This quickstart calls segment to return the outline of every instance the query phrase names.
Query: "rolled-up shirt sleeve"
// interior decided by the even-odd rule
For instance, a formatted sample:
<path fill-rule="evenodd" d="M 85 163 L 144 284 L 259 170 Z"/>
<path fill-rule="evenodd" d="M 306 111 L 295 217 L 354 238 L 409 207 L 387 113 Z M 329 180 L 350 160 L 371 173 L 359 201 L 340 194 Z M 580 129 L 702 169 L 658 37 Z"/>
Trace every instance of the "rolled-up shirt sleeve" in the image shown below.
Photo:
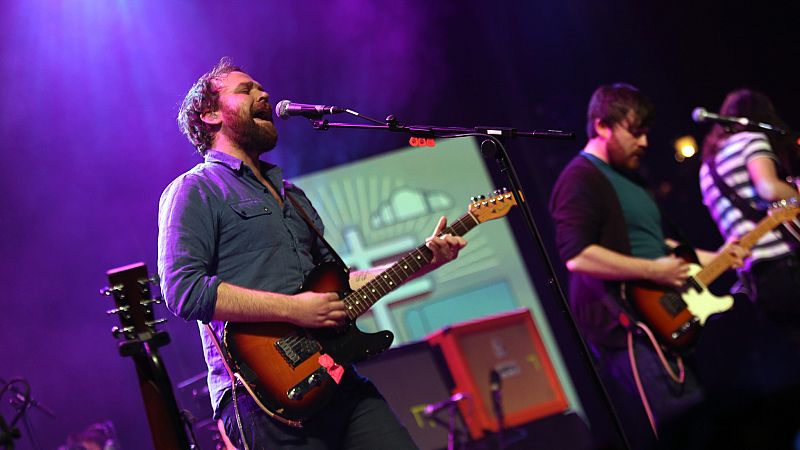
<path fill-rule="evenodd" d="M 161 290 L 167 306 L 174 314 L 187 320 L 195 320 L 207 323 L 212 320 L 216 304 L 218 287 L 221 282 L 216 275 L 216 249 L 217 223 L 214 204 L 215 200 L 196 177 L 184 175 L 172 182 L 164 191 L 159 202 L 158 227 L 158 270 L 161 282 Z"/>

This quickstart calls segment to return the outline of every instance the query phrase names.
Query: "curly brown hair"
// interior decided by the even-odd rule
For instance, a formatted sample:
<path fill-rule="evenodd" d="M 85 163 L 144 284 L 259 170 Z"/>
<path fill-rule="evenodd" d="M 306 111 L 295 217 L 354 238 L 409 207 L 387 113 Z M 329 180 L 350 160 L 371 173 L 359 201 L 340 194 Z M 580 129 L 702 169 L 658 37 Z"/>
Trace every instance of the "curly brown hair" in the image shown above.
<path fill-rule="evenodd" d="M 189 90 L 182 103 L 177 118 L 178 125 L 180 130 L 196 148 L 202 156 L 212 146 L 215 127 L 204 122 L 200 117 L 204 112 L 217 110 L 219 106 L 218 101 L 219 95 L 213 81 L 231 72 L 244 72 L 241 68 L 233 64 L 229 57 L 223 57 L 211 70 L 200 77 Z"/>

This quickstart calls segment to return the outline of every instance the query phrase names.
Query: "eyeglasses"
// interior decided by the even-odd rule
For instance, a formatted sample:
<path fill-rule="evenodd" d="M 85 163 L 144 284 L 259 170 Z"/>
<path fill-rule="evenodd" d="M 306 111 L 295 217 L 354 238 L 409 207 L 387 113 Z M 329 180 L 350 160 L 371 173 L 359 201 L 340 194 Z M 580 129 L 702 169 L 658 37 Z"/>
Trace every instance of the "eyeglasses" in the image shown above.
<path fill-rule="evenodd" d="M 621 122 L 617 124 L 625 130 L 635 138 L 638 139 L 642 136 L 649 134 L 649 127 L 633 127 L 629 124 L 626 124 Z"/>

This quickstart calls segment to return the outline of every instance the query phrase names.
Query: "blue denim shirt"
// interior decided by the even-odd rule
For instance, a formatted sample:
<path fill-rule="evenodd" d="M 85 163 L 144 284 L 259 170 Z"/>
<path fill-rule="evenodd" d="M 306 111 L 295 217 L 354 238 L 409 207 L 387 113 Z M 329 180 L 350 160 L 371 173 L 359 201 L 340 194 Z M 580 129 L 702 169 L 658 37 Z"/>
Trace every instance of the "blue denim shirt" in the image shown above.
<path fill-rule="evenodd" d="M 330 253 L 287 199 L 282 207 L 242 161 L 227 154 L 211 150 L 206 153 L 205 160 L 169 184 L 162 194 L 159 205 L 158 268 L 162 293 L 170 310 L 184 319 L 198 321 L 208 370 L 208 383 L 211 400 L 216 416 L 220 400 L 232 383 L 204 325 L 209 322 L 221 340 L 224 322 L 212 321 L 217 298 L 217 288 L 222 281 L 242 287 L 286 294 L 297 293 L 305 278 L 315 265 L 331 258 Z M 322 233 L 323 227 L 320 218 L 303 192 L 289 183 L 283 183 L 281 168 L 262 163 L 262 174 L 271 181 L 284 199 L 287 190 L 303 208 Z"/>

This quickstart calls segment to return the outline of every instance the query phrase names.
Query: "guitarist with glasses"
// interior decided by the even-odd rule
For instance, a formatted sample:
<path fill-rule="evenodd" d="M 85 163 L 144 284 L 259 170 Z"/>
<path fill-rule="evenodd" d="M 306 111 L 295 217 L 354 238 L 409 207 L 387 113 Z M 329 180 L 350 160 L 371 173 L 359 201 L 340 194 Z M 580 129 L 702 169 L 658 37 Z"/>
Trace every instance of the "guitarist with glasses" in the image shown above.
<path fill-rule="evenodd" d="M 302 190 L 283 180 L 281 169 L 258 158 L 275 147 L 278 138 L 268 94 L 259 83 L 225 57 L 195 83 L 185 97 L 178 116 L 179 127 L 205 160 L 172 182 L 160 197 L 159 211 L 158 266 L 163 295 L 169 308 L 181 318 L 198 321 L 208 370 L 208 383 L 215 418 L 222 418 L 227 433 L 238 449 L 292 448 L 317 449 L 359 448 L 404 449 L 416 448 L 407 430 L 401 425 L 372 383 L 354 373 L 349 366 L 336 379 L 338 387 L 328 403 L 298 428 L 273 419 L 240 386 L 235 395 L 221 341 L 226 322 L 247 323 L 276 322 L 312 330 L 339 327 L 347 317 L 345 304 L 335 292 L 298 292 L 308 274 L 319 264 L 335 260 L 323 241 L 321 220 Z M 461 237 L 441 233 L 446 224 L 443 217 L 426 245 L 433 258 L 414 275 L 419 276 L 456 258 L 467 242 Z M 372 280 L 380 269 L 366 269 L 349 274 L 350 287 L 354 289 Z"/>
<path fill-rule="evenodd" d="M 638 181 L 636 173 L 648 145 L 648 132 L 654 109 L 649 99 L 632 85 L 620 84 L 599 86 L 592 95 L 587 111 L 587 132 L 589 139 L 585 147 L 563 170 L 554 187 L 549 207 L 555 224 L 558 250 L 570 274 L 570 305 L 581 332 L 595 358 L 599 373 L 608 391 L 631 448 L 642 449 L 653 448 L 666 440 L 668 448 L 685 448 L 681 443 L 672 444 L 670 440 L 681 433 L 668 433 L 669 426 L 702 402 L 703 394 L 694 376 L 675 354 L 662 350 L 641 317 L 626 298 L 626 283 L 644 281 L 667 288 L 679 288 L 687 282 L 690 266 L 685 260 L 670 254 L 662 228 L 662 218 L 656 203 Z M 731 242 L 722 247 L 720 252 L 730 253 L 739 265 L 746 251 Z M 701 264 L 717 256 L 710 252 L 697 251 Z"/>

